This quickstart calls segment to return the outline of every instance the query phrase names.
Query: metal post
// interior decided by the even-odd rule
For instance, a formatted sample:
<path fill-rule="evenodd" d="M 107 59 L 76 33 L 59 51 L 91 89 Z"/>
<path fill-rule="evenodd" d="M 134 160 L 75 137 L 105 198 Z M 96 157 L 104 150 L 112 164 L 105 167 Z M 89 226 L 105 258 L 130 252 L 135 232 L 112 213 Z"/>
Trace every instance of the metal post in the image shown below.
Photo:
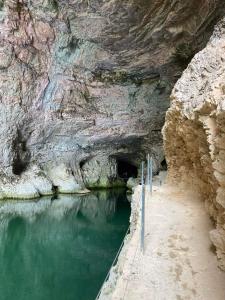
<path fill-rule="evenodd" d="M 152 188 L 153 174 L 153 160 L 151 156 L 150 163 L 150 192 L 152 196 Z"/>
<path fill-rule="evenodd" d="M 142 171 L 141 169 L 142 177 L 141 182 L 142 186 L 141 195 L 141 250 L 144 254 L 144 242 L 145 226 L 145 193 L 144 176 L 144 162 L 142 162 Z"/>
<path fill-rule="evenodd" d="M 144 183 L 144 161 L 142 161 L 141 166 L 141 184 L 143 187 Z"/>
<path fill-rule="evenodd" d="M 150 156 L 148 153 L 147 158 L 147 185 L 150 186 Z"/>

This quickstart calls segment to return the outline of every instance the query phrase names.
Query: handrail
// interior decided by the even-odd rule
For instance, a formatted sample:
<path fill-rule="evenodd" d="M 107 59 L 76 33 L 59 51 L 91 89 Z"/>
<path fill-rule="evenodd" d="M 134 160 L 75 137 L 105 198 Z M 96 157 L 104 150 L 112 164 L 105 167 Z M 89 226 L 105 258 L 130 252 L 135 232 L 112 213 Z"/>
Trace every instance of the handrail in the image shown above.
<path fill-rule="evenodd" d="M 141 250 L 144 254 L 144 248 L 145 228 L 145 185 L 149 186 L 151 195 L 152 195 L 152 190 L 153 170 L 153 160 L 148 153 L 147 160 L 147 173 L 146 184 L 145 183 L 145 170 L 144 172 L 145 166 L 145 164 L 142 160 L 141 167 L 141 197 L 140 201 L 141 211 L 141 237 L 140 239 L 141 243 L 140 248 L 141 246 Z M 109 278 L 112 268 L 116 265 L 117 261 L 125 242 L 125 238 L 127 237 L 128 233 L 130 230 L 130 224 L 127 231 L 119 249 L 106 277 L 95 299 L 96 300 L 98 300 L 101 294 L 104 285 Z"/>
<path fill-rule="evenodd" d="M 141 246 L 141 250 L 144 254 L 144 245 L 145 227 L 145 186 L 144 169 L 145 165 L 144 162 L 142 162 L 141 167 L 141 197 L 140 201 L 141 209 L 141 233 L 140 231 L 141 236 L 140 243 L 141 241 L 140 248 Z"/>
<path fill-rule="evenodd" d="M 127 231 L 126 232 L 126 233 L 123 240 L 117 253 L 107 274 L 105 279 L 95 299 L 96 300 L 98 300 L 100 296 L 104 285 L 107 281 L 110 275 L 112 269 L 116 264 L 118 260 L 118 258 L 124 245 L 125 241 L 126 238 L 130 230 L 130 226 L 129 226 Z"/>

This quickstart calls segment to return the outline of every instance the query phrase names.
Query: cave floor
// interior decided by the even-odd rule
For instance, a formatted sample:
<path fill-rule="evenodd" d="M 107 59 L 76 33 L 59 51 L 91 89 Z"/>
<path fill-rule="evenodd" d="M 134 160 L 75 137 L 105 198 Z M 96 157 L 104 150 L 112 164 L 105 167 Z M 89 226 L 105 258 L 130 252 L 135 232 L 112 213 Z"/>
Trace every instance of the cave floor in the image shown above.
<path fill-rule="evenodd" d="M 179 190 L 174 187 L 164 185 L 162 186 L 154 186 L 152 199 L 147 191 L 146 208 L 146 218 L 145 249 L 144 256 L 140 251 L 140 231 L 136 230 L 130 241 L 127 252 L 122 274 L 117 282 L 117 286 L 114 292 L 113 299 L 138 300 L 183 300 L 190 299 L 213 300 L 225 300 L 225 273 L 218 268 L 218 263 L 209 238 L 209 232 L 213 227 L 202 202 L 191 192 Z M 135 192 L 134 197 L 140 197 L 140 185 Z"/>

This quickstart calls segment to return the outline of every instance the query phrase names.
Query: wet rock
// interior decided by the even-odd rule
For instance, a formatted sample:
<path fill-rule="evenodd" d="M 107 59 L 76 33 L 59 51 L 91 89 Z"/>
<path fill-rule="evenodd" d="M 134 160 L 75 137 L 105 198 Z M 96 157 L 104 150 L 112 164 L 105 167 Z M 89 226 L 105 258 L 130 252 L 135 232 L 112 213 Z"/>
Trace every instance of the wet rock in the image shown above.
<path fill-rule="evenodd" d="M 127 182 L 127 187 L 130 191 L 131 190 L 139 184 L 139 179 L 131 177 L 130 177 Z"/>

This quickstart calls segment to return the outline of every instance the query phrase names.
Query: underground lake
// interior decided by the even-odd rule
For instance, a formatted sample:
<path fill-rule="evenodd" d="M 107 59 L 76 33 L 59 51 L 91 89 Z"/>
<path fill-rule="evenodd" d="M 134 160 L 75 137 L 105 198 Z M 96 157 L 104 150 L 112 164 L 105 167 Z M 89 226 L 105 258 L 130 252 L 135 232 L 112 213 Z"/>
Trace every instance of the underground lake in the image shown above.
<path fill-rule="evenodd" d="M 0 300 L 94 300 L 106 276 L 123 239 L 129 225 L 130 207 L 126 197 L 126 190 L 109 190 L 95 191 L 86 195 L 59 195 L 56 199 L 49 197 L 44 197 L 37 201 L 8 201 L 0 202 Z"/>

